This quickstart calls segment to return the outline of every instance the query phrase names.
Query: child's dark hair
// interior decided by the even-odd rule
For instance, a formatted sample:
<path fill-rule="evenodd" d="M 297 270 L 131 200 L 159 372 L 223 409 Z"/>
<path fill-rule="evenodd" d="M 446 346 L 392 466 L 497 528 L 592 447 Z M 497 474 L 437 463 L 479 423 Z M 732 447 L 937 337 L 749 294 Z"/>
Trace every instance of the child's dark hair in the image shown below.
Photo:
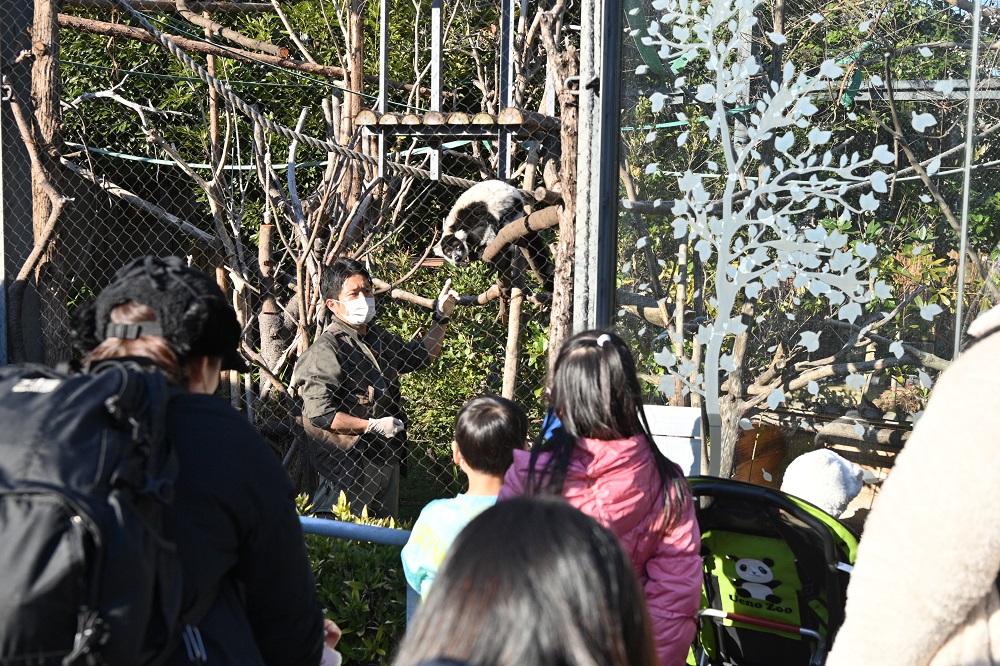
<path fill-rule="evenodd" d="M 561 499 L 515 497 L 487 509 L 468 524 L 453 543 L 424 604 L 418 609 L 399 649 L 393 666 L 413 666 L 429 662 L 508 666 L 600 665 L 605 666 L 655 666 L 659 664 L 642 589 L 627 554 L 613 533 Z"/>
<path fill-rule="evenodd" d="M 609 440 L 626 439 L 642 433 L 653 451 L 663 488 L 665 519 L 663 525 L 668 529 L 675 525 L 691 497 L 681 470 L 661 453 L 654 443 L 642 406 L 642 394 L 633 357 L 625 342 L 615 334 L 596 330 L 579 332 L 565 342 L 559 353 L 554 367 L 550 402 L 551 408 L 563 423 L 548 440 L 538 440 L 532 450 L 526 487 L 532 492 L 561 493 L 573 447 L 578 438 Z M 551 456 L 542 470 L 536 470 L 537 457 L 540 452 L 552 452 Z"/>
<path fill-rule="evenodd" d="M 513 462 L 513 449 L 525 449 L 528 423 L 525 413 L 515 402 L 501 397 L 488 395 L 473 398 L 460 409 L 456 417 L 455 436 L 459 452 L 471 468 L 480 473 L 502 476 Z"/>

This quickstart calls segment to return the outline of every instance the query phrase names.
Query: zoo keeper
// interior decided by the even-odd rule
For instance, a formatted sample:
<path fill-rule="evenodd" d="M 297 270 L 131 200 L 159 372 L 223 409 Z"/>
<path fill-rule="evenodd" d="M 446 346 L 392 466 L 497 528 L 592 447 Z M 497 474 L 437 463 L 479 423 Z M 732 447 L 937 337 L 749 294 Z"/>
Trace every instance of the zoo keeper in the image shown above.
<path fill-rule="evenodd" d="M 313 501 L 315 512 L 330 512 L 343 490 L 356 515 L 367 505 L 369 515 L 398 518 L 400 464 L 406 454 L 406 429 L 408 420 L 402 409 L 398 375 L 427 367 L 440 353 L 447 323 L 459 296 L 447 280 L 435 303 L 432 325 L 422 339 L 407 342 L 373 322 L 375 305 L 372 277 L 362 263 L 352 259 L 338 259 L 323 270 L 320 281 L 321 295 L 333 315 L 331 324 L 298 359 L 291 379 L 303 402 L 302 420 L 312 461 L 322 479 Z"/>

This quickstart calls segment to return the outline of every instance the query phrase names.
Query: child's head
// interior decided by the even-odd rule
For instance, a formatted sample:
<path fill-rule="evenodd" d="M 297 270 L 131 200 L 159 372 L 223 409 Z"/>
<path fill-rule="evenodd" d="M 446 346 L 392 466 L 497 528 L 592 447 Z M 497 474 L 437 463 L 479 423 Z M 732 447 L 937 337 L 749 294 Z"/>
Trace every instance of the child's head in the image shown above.
<path fill-rule="evenodd" d="M 643 430 L 638 416 L 642 398 L 634 360 L 624 341 L 613 333 L 591 330 L 578 333 L 565 342 L 559 353 L 554 368 L 551 397 L 551 405 L 567 433 L 572 436 L 608 440 L 628 438 Z"/>
<path fill-rule="evenodd" d="M 458 453 L 471 469 L 480 473 L 501 477 L 513 461 L 513 450 L 525 448 L 527 433 L 527 418 L 522 409 L 513 401 L 495 396 L 481 396 L 471 400 L 460 409 L 456 418 L 455 437 Z"/>
<path fill-rule="evenodd" d="M 411 666 L 433 658 L 450 659 L 469 664 L 494 664 L 498 666 L 547 666 L 553 664 L 602 664 L 610 666 L 653 666 L 658 663 L 643 593 L 631 563 L 613 533 L 559 498 L 519 498 L 503 501 L 474 518 L 455 540 L 426 600 L 412 619 L 394 666 Z"/>

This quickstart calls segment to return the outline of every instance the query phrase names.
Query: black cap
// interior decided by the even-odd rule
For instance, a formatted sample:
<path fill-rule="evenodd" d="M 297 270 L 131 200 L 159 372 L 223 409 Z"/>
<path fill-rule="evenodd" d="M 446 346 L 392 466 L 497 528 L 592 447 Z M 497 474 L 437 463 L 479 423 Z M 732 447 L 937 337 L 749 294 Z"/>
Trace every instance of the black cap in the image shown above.
<path fill-rule="evenodd" d="M 117 272 L 111 283 L 97 296 L 93 313 L 93 335 L 99 342 L 111 337 L 136 338 L 143 334 L 164 337 L 179 357 L 209 356 L 222 358 L 222 368 L 246 372 L 251 369 L 239 352 L 242 332 L 234 310 L 217 284 L 205 273 L 189 267 L 178 257 L 143 256 L 134 259 Z M 146 305 L 156 313 L 156 321 L 131 324 L 115 324 L 110 322 L 112 309 L 131 301 Z"/>

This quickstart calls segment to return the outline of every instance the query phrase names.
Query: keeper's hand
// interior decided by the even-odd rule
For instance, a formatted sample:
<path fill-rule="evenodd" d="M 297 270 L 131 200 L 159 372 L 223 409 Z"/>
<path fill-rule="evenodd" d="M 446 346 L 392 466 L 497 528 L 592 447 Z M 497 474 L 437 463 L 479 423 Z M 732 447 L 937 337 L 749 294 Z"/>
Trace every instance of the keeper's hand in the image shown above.
<path fill-rule="evenodd" d="M 376 419 L 369 419 L 368 424 L 365 431 L 366 433 L 373 432 L 388 438 L 391 438 L 404 430 L 404 424 L 400 419 L 389 416 Z"/>

